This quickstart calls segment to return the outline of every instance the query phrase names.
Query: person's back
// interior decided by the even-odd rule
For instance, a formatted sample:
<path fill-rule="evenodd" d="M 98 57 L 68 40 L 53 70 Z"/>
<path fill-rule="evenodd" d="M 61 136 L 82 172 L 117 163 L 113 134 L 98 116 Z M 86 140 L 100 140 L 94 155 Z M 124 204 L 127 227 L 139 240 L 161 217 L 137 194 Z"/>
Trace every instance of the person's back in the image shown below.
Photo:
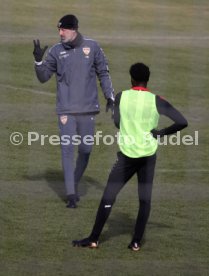
<path fill-rule="evenodd" d="M 186 127 L 187 122 L 183 115 L 170 104 L 160 97 L 155 95 L 148 91 L 147 86 L 150 74 L 149 68 L 144 63 L 136 63 L 130 67 L 130 72 L 132 84 L 132 88 L 124 91 L 117 94 L 115 100 L 114 118 L 115 124 L 120 130 L 120 136 L 123 137 L 122 141 L 119 140 L 119 146 L 120 150 L 117 155 L 117 160 L 112 169 L 109 176 L 108 181 L 99 206 L 94 226 L 89 237 L 81 240 L 76 240 L 72 242 L 73 246 L 94 247 L 98 247 L 98 241 L 104 225 L 111 212 L 112 207 L 119 192 L 135 173 L 137 175 L 138 185 L 138 194 L 140 206 L 131 243 L 129 244 L 128 248 L 134 251 L 140 250 L 143 236 L 150 212 L 153 181 L 156 161 L 157 140 L 157 136 L 161 137 L 165 135 L 172 134 Z M 156 130 L 158 123 L 159 115 L 165 115 L 175 122 L 167 128 Z M 127 140 L 125 136 L 128 136 Z"/>
<path fill-rule="evenodd" d="M 143 87 L 133 87 L 130 89 L 122 92 L 119 109 L 120 109 L 121 118 L 120 119 L 120 140 L 119 147 L 122 153 L 129 157 L 136 158 L 145 156 L 149 156 L 155 153 L 158 145 L 157 140 L 151 135 L 150 131 L 158 126 L 159 114 L 156 107 L 156 98 L 154 94 L 153 94 Z"/>

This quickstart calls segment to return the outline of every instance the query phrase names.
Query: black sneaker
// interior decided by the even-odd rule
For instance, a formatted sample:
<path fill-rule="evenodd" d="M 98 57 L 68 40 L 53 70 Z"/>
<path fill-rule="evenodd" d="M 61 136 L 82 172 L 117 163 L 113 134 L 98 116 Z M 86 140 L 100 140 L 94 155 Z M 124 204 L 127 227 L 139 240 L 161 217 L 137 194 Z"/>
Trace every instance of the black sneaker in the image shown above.
<path fill-rule="evenodd" d="M 76 202 L 77 200 L 76 199 L 76 195 L 74 194 L 70 194 L 72 195 L 68 195 L 67 198 L 67 203 L 66 207 L 69 208 L 77 208 Z"/>
<path fill-rule="evenodd" d="M 77 208 L 77 206 L 75 200 L 69 200 L 67 203 L 66 207 L 69 208 Z"/>
<path fill-rule="evenodd" d="M 136 242 L 132 241 L 128 246 L 128 248 L 132 250 L 133 251 L 139 251 L 141 248 L 141 244 L 138 242 Z"/>
<path fill-rule="evenodd" d="M 83 247 L 94 248 L 98 248 L 98 241 L 92 241 L 88 238 L 85 238 L 81 240 L 74 240 L 72 241 L 72 245 L 75 247 Z"/>

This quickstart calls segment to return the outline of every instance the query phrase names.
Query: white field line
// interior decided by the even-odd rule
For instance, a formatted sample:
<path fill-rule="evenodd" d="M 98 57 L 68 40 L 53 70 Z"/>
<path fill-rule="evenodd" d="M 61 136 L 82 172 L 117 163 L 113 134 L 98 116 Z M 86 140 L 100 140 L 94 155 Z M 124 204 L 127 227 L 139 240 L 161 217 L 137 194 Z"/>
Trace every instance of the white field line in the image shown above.
<path fill-rule="evenodd" d="M 16 91 L 20 90 L 21 91 L 28 92 L 36 94 L 48 96 L 53 97 L 55 97 L 55 94 L 49 92 L 38 90 L 28 88 L 18 87 L 13 86 L 4 84 L 0 84 L 0 87 L 7 88 L 5 89 L 10 89 Z"/>
<path fill-rule="evenodd" d="M 158 169 L 160 170 L 156 170 L 163 173 L 166 172 L 193 172 L 197 173 L 195 172 L 209 173 L 209 168 L 208 170 L 206 169 L 184 169 L 186 170 L 182 169 Z"/>
<path fill-rule="evenodd" d="M 209 36 L 159 36 L 140 36 L 141 37 L 134 36 L 130 36 L 126 37 L 122 36 L 105 36 L 99 35 L 98 38 L 103 39 L 115 39 L 113 38 L 120 40 L 128 39 L 133 40 L 137 38 L 140 40 L 190 40 L 209 40 Z"/>
<path fill-rule="evenodd" d="M 164 173 L 169 172 L 175 172 L 173 173 L 182 172 L 187 172 L 202 173 L 209 173 L 209 169 L 184 169 L 186 170 L 182 169 L 156 169 L 156 172 Z M 88 171 L 101 171 L 101 169 L 100 169 L 94 168 L 96 169 L 88 169 Z M 103 168 L 103 169 L 108 171 L 112 169 L 110 168 Z"/>
<path fill-rule="evenodd" d="M 164 35 L 143 35 L 145 36 L 140 35 L 140 39 L 169 39 L 173 40 L 178 39 L 183 39 L 188 40 L 193 39 L 208 40 L 209 38 L 209 36 L 194 36 L 196 35 L 191 36 L 187 36 L 173 35 L 174 36 Z M 34 35 L 16 35 L 4 34 L 0 34 L 0 38 L 21 38 L 31 38 L 33 39 L 36 34 Z M 109 36 L 103 35 L 99 35 L 93 34 L 96 36 L 100 38 L 104 38 L 104 39 L 108 38 L 127 39 L 131 38 L 135 38 L 138 36 L 121 36 L 113 35 L 115 36 L 107 35 Z M 58 36 L 53 35 L 45 36 L 45 35 L 42 37 L 49 38 L 58 38 Z M 42 36 L 41 34 L 40 36 Z"/>
<path fill-rule="evenodd" d="M 107 35 L 101 35 L 93 34 L 89 36 L 93 36 L 98 39 L 113 40 L 133 40 L 137 39 L 142 40 L 185 40 L 189 41 L 200 40 L 209 40 L 209 36 L 207 35 L 203 36 L 193 35 L 183 36 L 185 35 L 171 35 L 173 36 L 165 35 L 145 35 L 141 34 L 140 36 L 132 35 L 127 36 Z M 19 38 L 20 39 L 24 38 L 33 39 L 31 40 L 36 39 L 37 34 L 29 35 L 22 35 L 4 34 L 0 34 L 0 38 L 11 39 L 15 39 Z M 58 39 L 59 41 L 59 36 L 51 35 L 46 36 L 41 34 L 39 35 L 38 33 L 38 36 L 44 38 L 45 40 L 48 39 Z"/>

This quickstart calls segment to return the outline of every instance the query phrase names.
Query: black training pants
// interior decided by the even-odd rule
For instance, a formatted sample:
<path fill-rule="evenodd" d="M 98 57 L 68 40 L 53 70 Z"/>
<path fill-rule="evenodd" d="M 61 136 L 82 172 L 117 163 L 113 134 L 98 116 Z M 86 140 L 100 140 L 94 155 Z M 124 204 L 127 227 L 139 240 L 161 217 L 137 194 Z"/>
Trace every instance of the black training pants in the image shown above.
<path fill-rule="evenodd" d="M 113 167 L 108 179 L 107 185 L 103 194 L 97 213 L 96 219 L 90 238 L 92 240 L 98 240 L 101 233 L 104 225 L 111 211 L 111 209 L 116 199 L 117 195 L 130 178 L 136 173 L 138 180 L 138 190 L 139 202 L 140 204 L 133 237 L 133 241 L 139 242 L 140 243 L 144 233 L 146 224 L 150 213 L 151 202 L 152 188 L 155 167 L 156 159 L 156 154 L 147 157 L 137 158 L 130 158 L 119 152 L 117 161 Z"/>

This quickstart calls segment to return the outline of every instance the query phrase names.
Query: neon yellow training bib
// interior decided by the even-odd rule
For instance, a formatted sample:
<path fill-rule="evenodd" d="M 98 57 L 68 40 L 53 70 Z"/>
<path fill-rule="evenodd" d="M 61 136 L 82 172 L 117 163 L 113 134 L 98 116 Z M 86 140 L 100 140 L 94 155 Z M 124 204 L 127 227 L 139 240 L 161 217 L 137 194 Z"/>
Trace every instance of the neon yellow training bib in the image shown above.
<path fill-rule="evenodd" d="M 153 155 L 156 151 L 158 146 L 158 141 L 151 135 L 150 131 L 158 126 L 159 116 L 156 106 L 156 96 L 148 91 L 142 91 L 131 89 L 122 92 L 119 109 L 120 109 L 120 126 L 119 147 L 122 153 L 129 157 L 134 158 L 149 156 Z"/>

